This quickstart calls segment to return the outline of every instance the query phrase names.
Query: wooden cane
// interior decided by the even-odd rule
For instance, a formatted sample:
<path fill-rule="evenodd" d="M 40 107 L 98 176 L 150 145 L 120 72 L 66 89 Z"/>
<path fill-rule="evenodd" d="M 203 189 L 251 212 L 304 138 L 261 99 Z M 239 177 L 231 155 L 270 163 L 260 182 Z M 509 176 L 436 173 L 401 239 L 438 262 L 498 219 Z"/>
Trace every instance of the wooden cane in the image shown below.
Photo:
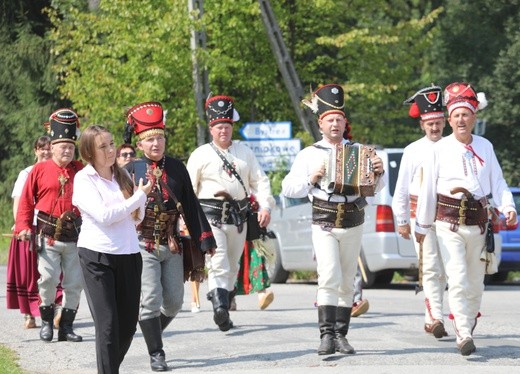
<path fill-rule="evenodd" d="M 191 281 L 192 293 L 194 297 L 196 305 L 196 306 L 200 308 L 199 289 L 199 282 L 195 281 Z"/>
<path fill-rule="evenodd" d="M 419 250 L 418 269 L 418 283 L 415 289 L 415 295 L 423 290 L 422 278 L 423 276 L 423 242 L 419 242 Z"/>
<path fill-rule="evenodd" d="M 358 256 L 358 265 L 361 271 L 362 278 L 366 285 L 368 282 L 368 280 L 365 268 L 363 264 L 362 260 L 360 256 Z"/>
<path fill-rule="evenodd" d="M 2 233 L 2 237 L 7 237 L 12 238 L 14 235 L 10 233 Z"/>

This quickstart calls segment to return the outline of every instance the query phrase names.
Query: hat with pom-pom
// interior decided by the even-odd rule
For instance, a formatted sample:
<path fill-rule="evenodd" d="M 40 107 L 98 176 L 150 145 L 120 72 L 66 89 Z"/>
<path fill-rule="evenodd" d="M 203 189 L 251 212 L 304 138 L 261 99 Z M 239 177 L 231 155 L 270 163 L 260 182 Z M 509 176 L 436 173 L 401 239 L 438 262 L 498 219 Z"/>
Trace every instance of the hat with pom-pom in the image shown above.
<path fill-rule="evenodd" d="M 432 85 L 421 89 L 405 101 L 404 104 L 411 104 L 409 111 L 410 118 L 421 118 L 421 120 L 425 121 L 444 117 L 442 94 L 441 87 Z"/>
<path fill-rule="evenodd" d="M 474 113 L 479 110 L 484 109 L 487 105 L 487 100 L 484 93 L 480 92 L 477 94 L 470 84 L 463 82 L 454 82 L 447 86 L 444 91 L 444 102 L 448 110 L 449 116 L 455 109 L 463 107 L 469 109 Z"/>
<path fill-rule="evenodd" d="M 78 115 L 71 109 L 67 108 L 63 108 L 57 110 L 50 115 L 49 122 L 43 124 L 51 138 L 51 144 L 55 144 L 61 142 L 66 142 L 75 143 L 80 135 L 80 124 Z"/>

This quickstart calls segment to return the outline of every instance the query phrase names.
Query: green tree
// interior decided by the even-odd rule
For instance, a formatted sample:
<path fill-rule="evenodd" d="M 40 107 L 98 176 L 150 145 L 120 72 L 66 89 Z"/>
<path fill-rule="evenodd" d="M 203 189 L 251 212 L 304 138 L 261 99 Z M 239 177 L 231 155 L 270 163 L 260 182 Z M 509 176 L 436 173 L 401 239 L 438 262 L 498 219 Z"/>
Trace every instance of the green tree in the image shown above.
<path fill-rule="evenodd" d="M 42 12 L 43 7 L 49 6 L 48 2 L 20 1 L 4 1 L 2 8 L 2 17 L 0 25 L 0 89 L 0 126 L 3 131 L 0 140 L 0 205 L 2 211 L 0 227 L 9 229 L 12 224 L 11 201 L 10 196 L 14 182 L 20 170 L 35 162 L 32 147 L 34 140 L 45 132 L 43 125 L 52 111 L 59 105 L 67 105 L 59 100 L 56 94 L 56 81 L 52 72 L 52 61 L 49 53 L 50 45 L 44 36 L 50 25 L 49 21 Z"/>
<path fill-rule="evenodd" d="M 485 92 L 488 100 L 488 107 L 478 114 L 480 118 L 487 121 L 486 136 L 493 144 L 498 158 L 508 182 L 513 185 L 520 185 L 520 175 L 517 166 L 520 161 L 520 150 L 518 146 L 519 130 L 520 69 L 517 64 L 520 56 L 520 1 L 495 0 L 471 1 L 460 0 L 446 2 L 446 14 L 440 22 L 438 41 L 431 46 L 431 70 L 433 75 L 439 77 L 443 85 L 456 81 L 465 81 L 471 83 L 476 90 Z"/>
<path fill-rule="evenodd" d="M 67 16 L 63 17 L 63 9 L 55 8 L 50 13 L 55 29 L 51 35 L 54 46 L 53 52 L 57 57 L 56 69 L 61 78 L 60 93 L 74 102 L 74 107 L 84 119 L 84 126 L 94 123 L 106 125 L 115 134 L 115 139 L 121 142 L 127 108 L 144 101 L 160 101 L 168 112 L 167 119 L 167 134 L 176 141 L 169 143 L 170 150 L 179 155 L 185 155 L 195 144 L 195 119 L 194 96 L 192 91 L 191 62 L 189 43 L 189 22 L 186 3 L 178 1 L 140 0 L 117 0 L 100 2 L 98 10 L 92 12 L 73 5 L 67 9 Z"/>

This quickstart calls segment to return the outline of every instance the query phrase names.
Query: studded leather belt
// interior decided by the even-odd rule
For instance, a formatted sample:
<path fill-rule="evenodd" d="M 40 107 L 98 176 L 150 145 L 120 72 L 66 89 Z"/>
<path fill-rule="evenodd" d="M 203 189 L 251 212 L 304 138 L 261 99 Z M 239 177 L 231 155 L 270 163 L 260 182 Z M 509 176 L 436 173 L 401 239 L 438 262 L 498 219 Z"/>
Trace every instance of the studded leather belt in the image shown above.
<path fill-rule="evenodd" d="M 464 197 L 461 199 L 452 198 L 441 194 L 438 194 L 436 219 L 442 221 L 451 223 L 454 229 L 460 225 L 477 225 L 482 228 L 488 222 L 487 201 L 485 197 L 478 200 L 471 198 Z"/>
<path fill-rule="evenodd" d="M 364 207 L 368 204 L 364 198 L 357 198 L 354 202 L 350 203 L 343 202 L 339 203 L 335 202 L 328 202 L 314 198 L 312 205 L 312 223 L 328 228 L 347 228 L 359 226 L 364 223 Z"/>

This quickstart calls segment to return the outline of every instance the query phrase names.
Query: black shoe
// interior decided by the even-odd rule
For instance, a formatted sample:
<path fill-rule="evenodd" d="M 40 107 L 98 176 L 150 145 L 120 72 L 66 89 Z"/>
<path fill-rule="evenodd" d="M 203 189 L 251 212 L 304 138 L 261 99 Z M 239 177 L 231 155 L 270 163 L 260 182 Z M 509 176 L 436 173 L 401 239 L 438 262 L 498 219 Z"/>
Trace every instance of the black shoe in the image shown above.
<path fill-rule="evenodd" d="M 150 363 L 152 371 L 166 371 L 169 369 L 167 363 L 166 365 L 165 356 L 163 353 L 156 353 L 152 355 L 150 355 Z"/>
<path fill-rule="evenodd" d="M 83 337 L 74 333 L 73 328 L 73 322 L 75 319 L 76 314 L 76 310 L 66 308 L 62 308 L 62 314 L 59 325 L 58 336 L 58 341 L 81 342 Z"/>
<path fill-rule="evenodd" d="M 335 353 L 336 351 L 335 341 L 332 335 L 325 335 L 321 338 L 321 342 L 320 345 L 318 349 L 318 355 L 330 355 Z"/>
<path fill-rule="evenodd" d="M 340 336 L 335 339 L 335 343 L 336 351 L 341 353 L 348 354 L 354 354 L 355 352 L 354 348 L 350 345 L 346 337 Z"/>
<path fill-rule="evenodd" d="M 39 306 L 42 322 L 40 333 L 40 339 L 47 342 L 51 342 L 53 339 L 53 326 L 54 310 L 54 306 L 53 305 L 49 306 Z"/>

